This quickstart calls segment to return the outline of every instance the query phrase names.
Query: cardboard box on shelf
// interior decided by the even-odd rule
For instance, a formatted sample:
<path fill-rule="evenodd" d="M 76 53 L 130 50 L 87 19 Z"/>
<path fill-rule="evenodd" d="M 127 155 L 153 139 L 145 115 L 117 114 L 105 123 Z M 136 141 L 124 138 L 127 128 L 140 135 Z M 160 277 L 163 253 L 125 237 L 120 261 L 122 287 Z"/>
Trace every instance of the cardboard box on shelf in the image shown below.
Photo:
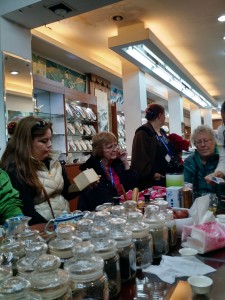
<path fill-rule="evenodd" d="M 99 176 L 97 174 L 94 170 L 95 169 L 91 168 L 84 171 L 79 174 L 73 179 L 74 183 L 69 187 L 69 192 L 81 191 L 88 187 L 91 184 L 98 181 L 99 180 Z"/>
<path fill-rule="evenodd" d="M 173 186 L 166 188 L 166 200 L 167 200 L 170 207 L 181 207 L 182 205 L 183 191 L 183 187 Z"/>

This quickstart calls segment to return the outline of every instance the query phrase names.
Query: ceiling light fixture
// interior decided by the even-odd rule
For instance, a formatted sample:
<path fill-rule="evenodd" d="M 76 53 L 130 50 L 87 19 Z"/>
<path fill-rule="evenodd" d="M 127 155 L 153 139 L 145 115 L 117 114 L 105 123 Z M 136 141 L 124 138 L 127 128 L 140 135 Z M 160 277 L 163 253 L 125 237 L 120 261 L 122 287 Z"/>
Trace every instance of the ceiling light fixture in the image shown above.
<path fill-rule="evenodd" d="M 225 15 L 223 15 L 219 17 L 218 20 L 218 21 L 223 22 L 225 22 Z"/>
<path fill-rule="evenodd" d="M 161 59 L 150 50 L 147 46 L 143 44 L 138 45 L 130 46 L 123 48 L 123 51 L 130 55 L 134 59 L 144 66 L 144 68 L 149 70 L 151 75 L 156 75 L 155 77 L 159 80 L 161 79 L 171 88 L 177 92 L 203 108 L 207 108 L 212 107 L 211 103 L 202 95 L 195 90 L 189 83 L 180 76 L 169 66 Z"/>
<path fill-rule="evenodd" d="M 20 73 L 18 71 L 14 70 L 10 71 L 10 74 L 13 75 L 18 75 Z"/>
<path fill-rule="evenodd" d="M 124 17 L 121 15 L 116 15 L 112 17 L 112 20 L 116 22 L 120 22 L 124 20 Z"/>

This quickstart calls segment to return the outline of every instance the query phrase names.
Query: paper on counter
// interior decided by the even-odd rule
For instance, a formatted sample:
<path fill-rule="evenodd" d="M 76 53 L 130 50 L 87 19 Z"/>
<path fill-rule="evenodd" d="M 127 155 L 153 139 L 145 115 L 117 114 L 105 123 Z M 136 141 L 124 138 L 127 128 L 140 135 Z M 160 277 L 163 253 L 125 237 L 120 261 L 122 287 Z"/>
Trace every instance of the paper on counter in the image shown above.
<path fill-rule="evenodd" d="M 175 257 L 163 255 L 162 258 L 160 265 L 156 266 L 157 265 L 152 265 L 147 268 L 143 270 L 144 272 L 151 273 L 156 275 L 163 281 L 171 284 L 174 283 L 176 278 L 179 277 L 198 275 L 204 275 L 208 273 L 216 271 L 215 270 L 215 269 L 205 264 L 195 257 L 192 256 L 187 258 L 183 257 Z"/>

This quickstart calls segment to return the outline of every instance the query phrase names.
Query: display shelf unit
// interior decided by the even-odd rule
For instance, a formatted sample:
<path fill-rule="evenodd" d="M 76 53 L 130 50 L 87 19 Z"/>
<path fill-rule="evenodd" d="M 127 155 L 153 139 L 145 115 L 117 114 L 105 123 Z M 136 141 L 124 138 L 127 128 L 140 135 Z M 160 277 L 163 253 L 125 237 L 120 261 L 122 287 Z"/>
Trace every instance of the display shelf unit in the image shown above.
<path fill-rule="evenodd" d="M 85 97 L 82 94 L 82 97 L 78 97 L 78 95 L 71 94 L 71 91 L 67 91 L 65 101 L 66 120 L 67 134 L 67 142 L 68 162 L 77 162 L 82 163 L 88 158 L 92 151 L 92 137 L 98 132 L 97 111 L 97 104 L 96 97 L 89 95 Z"/>
<path fill-rule="evenodd" d="M 97 98 L 92 95 L 84 93 L 64 87 L 61 83 L 57 82 L 35 75 L 34 78 L 34 91 L 36 102 L 36 106 L 39 111 L 35 113 L 38 116 L 53 123 L 53 148 L 62 152 L 60 159 L 65 160 L 67 164 L 80 163 L 84 162 L 90 154 L 92 150 L 92 145 L 91 141 L 94 134 L 98 131 L 97 112 Z"/>

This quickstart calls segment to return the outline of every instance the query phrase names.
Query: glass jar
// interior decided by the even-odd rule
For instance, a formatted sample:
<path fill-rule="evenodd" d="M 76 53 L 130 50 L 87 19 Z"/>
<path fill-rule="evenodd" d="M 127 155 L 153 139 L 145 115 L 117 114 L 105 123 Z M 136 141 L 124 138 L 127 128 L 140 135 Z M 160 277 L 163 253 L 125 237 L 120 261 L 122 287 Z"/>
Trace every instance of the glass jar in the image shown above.
<path fill-rule="evenodd" d="M 136 251 L 136 265 L 137 269 L 140 269 L 148 267 L 152 262 L 152 238 L 150 233 L 149 232 L 149 227 L 146 223 L 142 222 L 142 213 L 138 212 L 132 212 L 128 214 L 127 224 L 126 225 L 126 229 L 132 231 L 132 239 L 135 245 Z"/>
<path fill-rule="evenodd" d="M 169 249 L 168 242 L 168 230 L 166 225 L 165 224 L 165 219 L 159 217 L 159 207 L 155 205 L 149 205 L 147 206 L 146 206 L 144 214 L 143 221 L 149 225 L 149 229 L 152 236 L 153 242 L 153 259 L 157 258 L 161 258 L 162 254 L 167 254 Z"/>
<path fill-rule="evenodd" d="M 42 299 L 38 294 L 28 291 L 28 289 L 30 286 L 30 282 L 27 280 L 21 277 L 17 276 L 17 277 L 8 278 L 4 280 L 0 287 L 0 299 L 9 300 L 40 300 Z"/>
<path fill-rule="evenodd" d="M 98 255 L 104 259 L 104 270 L 108 278 L 109 290 L 109 298 L 112 298 L 119 294 L 119 293 L 121 289 L 121 280 L 120 273 L 119 256 L 116 250 L 116 241 L 112 239 L 109 238 L 109 229 L 105 227 L 99 226 L 93 226 L 91 233 L 92 240 L 91 240 L 94 246 L 94 252 Z"/>
<path fill-rule="evenodd" d="M 104 266 L 104 261 L 101 257 L 93 256 L 85 257 L 73 258 L 64 263 L 64 267 L 68 272 L 70 277 L 72 293 L 73 300 L 91 299 L 108 300 L 109 298 L 108 280 L 106 275 L 103 270 Z"/>
<path fill-rule="evenodd" d="M 31 276 L 30 280 L 31 286 L 31 291 L 35 292 L 41 296 L 45 300 L 67 300 L 72 299 L 71 291 L 69 287 L 69 276 L 67 271 L 58 268 L 61 263 L 59 257 L 53 255 L 47 254 L 43 254 L 33 263 L 34 271 Z"/>
<path fill-rule="evenodd" d="M 33 242 L 25 246 L 25 250 L 26 256 L 17 261 L 17 269 L 20 276 L 28 280 L 30 279 L 31 274 L 34 270 L 33 265 L 34 261 L 41 255 L 46 253 L 48 248 L 47 244 L 42 242 Z"/>
<path fill-rule="evenodd" d="M 88 241 L 81 241 L 81 242 L 76 244 L 72 250 L 73 254 L 73 256 L 75 259 L 80 258 L 90 257 L 90 256 L 94 255 L 94 245 L 89 241 L 91 240 L 86 240 Z"/>
<path fill-rule="evenodd" d="M 125 227 L 126 221 L 125 219 L 117 218 L 112 218 L 110 221 L 111 228 L 110 233 L 110 237 L 114 239 L 116 242 L 117 252 L 119 256 L 120 270 L 121 278 L 121 282 L 125 282 L 131 279 L 135 276 L 136 272 L 136 250 L 135 245 L 132 239 L 132 231 L 129 231 L 124 229 Z"/>

